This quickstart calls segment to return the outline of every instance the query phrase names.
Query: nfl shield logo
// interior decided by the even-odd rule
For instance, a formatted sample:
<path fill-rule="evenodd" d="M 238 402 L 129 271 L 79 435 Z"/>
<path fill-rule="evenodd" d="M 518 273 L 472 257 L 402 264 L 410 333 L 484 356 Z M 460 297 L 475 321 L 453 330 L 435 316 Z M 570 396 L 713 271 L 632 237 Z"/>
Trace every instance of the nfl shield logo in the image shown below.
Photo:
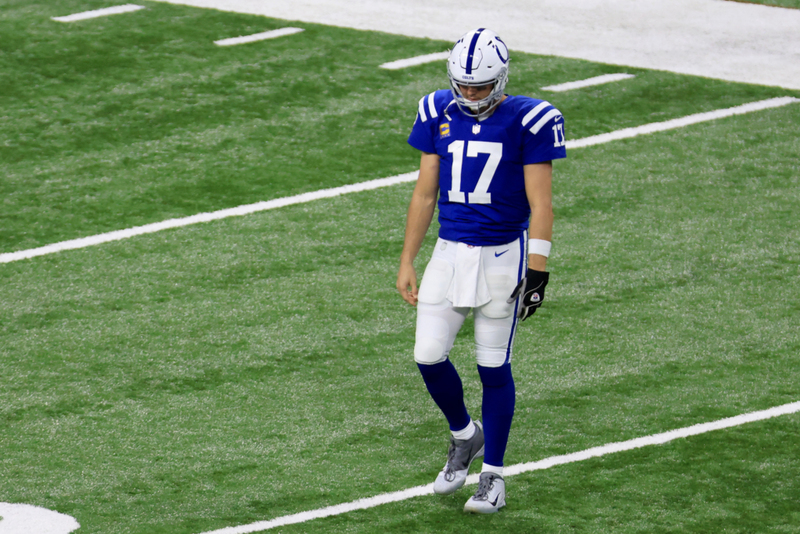
<path fill-rule="evenodd" d="M 480 124 L 474 124 L 472 128 L 472 132 L 473 134 L 477 134 L 479 133 L 481 128 Z"/>

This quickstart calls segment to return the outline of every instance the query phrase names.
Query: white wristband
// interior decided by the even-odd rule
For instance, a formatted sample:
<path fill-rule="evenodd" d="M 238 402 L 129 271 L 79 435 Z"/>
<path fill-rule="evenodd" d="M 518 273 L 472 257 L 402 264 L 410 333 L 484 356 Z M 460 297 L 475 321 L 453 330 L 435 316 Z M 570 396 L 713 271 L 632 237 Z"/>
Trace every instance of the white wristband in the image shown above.
<path fill-rule="evenodd" d="M 528 254 L 535 254 L 540 255 L 548 258 L 551 250 L 552 243 L 549 241 L 538 239 L 529 239 L 528 244 Z"/>

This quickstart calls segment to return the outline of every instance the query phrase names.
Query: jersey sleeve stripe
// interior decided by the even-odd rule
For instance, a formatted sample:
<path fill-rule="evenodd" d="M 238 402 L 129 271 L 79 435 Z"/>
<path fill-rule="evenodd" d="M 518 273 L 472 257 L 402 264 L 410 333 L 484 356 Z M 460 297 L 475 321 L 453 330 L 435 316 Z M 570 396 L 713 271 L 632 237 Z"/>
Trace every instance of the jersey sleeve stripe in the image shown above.
<path fill-rule="evenodd" d="M 524 127 L 540 113 L 544 109 L 552 105 L 548 102 L 544 101 L 532 109 L 529 113 L 526 114 L 522 120 L 522 126 Z"/>
<path fill-rule="evenodd" d="M 425 112 L 425 105 L 424 107 L 426 97 L 422 97 L 419 102 L 419 106 L 418 110 L 420 119 L 423 123 L 427 121 L 427 116 Z"/>
<path fill-rule="evenodd" d="M 531 133 L 537 134 L 542 127 L 551 119 L 554 117 L 563 115 L 558 109 L 554 108 L 549 111 L 530 128 Z"/>
<path fill-rule="evenodd" d="M 437 118 L 438 114 L 435 107 L 434 98 L 434 93 L 431 93 L 428 97 L 428 107 L 430 114 L 431 118 Z"/>

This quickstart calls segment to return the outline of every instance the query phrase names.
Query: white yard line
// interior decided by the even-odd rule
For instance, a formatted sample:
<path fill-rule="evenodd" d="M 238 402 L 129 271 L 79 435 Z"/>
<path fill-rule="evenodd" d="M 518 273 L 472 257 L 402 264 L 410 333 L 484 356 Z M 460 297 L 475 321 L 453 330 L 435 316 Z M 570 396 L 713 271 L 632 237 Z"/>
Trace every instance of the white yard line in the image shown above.
<path fill-rule="evenodd" d="M 567 149 L 585 147 L 662 131 L 680 128 L 690 125 L 732 116 L 744 114 L 766 109 L 781 107 L 796 102 L 800 102 L 800 99 L 789 97 L 779 97 L 714 111 L 690 115 L 680 118 L 662 122 L 652 123 L 571 141 L 567 141 L 566 145 Z"/>
<path fill-rule="evenodd" d="M 279 29 L 250 35 L 230 38 L 214 41 L 214 44 L 221 46 L 229 46 L 259 41 L 276 38 L 305 31 L 301 28 L 289 27 Z"/>
<path fill-rule="evenodd" d="M 547 458 L 539 461 L 504 467 L 504 477 L 512 476 L 532 471 L 546 469 L 559 465 L 567 464 L 652 445 L 661 445 L 671 441 L 714 431 L 743 425 L 749 423 L 800 412 L 800 401 L 764 410 L 745 414 L 708 423 L 704 423 L 622 442 L 616 442 L 574 453 Z M 384 504 L 406 500 L 415 497 L 433 494 L 433 483 L 396 492 L 384 494 L 324 508 L 234 527 L 230 527 L 202 533 L 203 534 L 245 534 L 263 531 L 282 526 L 301 523 L 317 519 L 375 507 Z M 472 474 L 467 479 L 466 484 L 477 484 L 479 474 Z"/>
<path fill-rule="evenodd" d="M 0 263 L 7 263 L 68 250 L 73 250 L 159 231 L 222 219 L 234 216 L 239 216 L 351 193 L 370 190 L 416 180 L 417 171 L 409 173 L 330 189 L 322 190 L 231 208 L 209 213 L 203 213 L 179 219 L 173 219 L 132 228 L 52 244 L 32 249 L 0 254 Z M 571 149 L 585 147 L 656 132 L 683 127 L 693 124 L 756 111 L 788 105 L 800 100 L 792 97 L 780 97 L 720 110 L 692 115 L 668 121 L 649 124 L 576 140 L 567 141 L 566 148 Z"/>
<path fill-rule="evenodd" d="M 541 89 L 546 91 L 557 92 L 562 92 L 580 88 L 582 88 L 610 83 L 635 77 L 634 75 L 623 73 L 614 73 L 612 74 L 607 74 L 578 81 L 570 82 L 543 87 Z"/>
<path fill-rule="evenodd" d="M 182 227 L 237 216 L 241 216 L 282 207 L 309 202 L 325 198 L 330 198 L 351 193 L 370 190 L 416 180 L 417 171 L 405 174 L 349 185 L 260 202 L 217 211 L 209 213 L 203 213 L 183 218 L 173 219 L 141 226 L 53 244 L 33 249 L 10 253 L 0 254 L 0 263 L 6 263 L 67 250 L 72 250 L 128 238 L 140 235 L 153 233 L 168 229 Z"/>
<path fill-rule="evenodd" d="M 83 12 L 61 17 L 51 17 L 52 20 L 62 22 L 71 22 L 106 16 L 110 15 L 126 13 L 135 11 L 146 8 L 144 6 L 129 4 Z"/>
<path fill-rule="evenodd" d="M 410 58 L 398 60 L 380 65 L 380 68 L 391 70 L 396 70 L 437 61 L 441 61 L 446 60 L 449 56 L 449 52 L 439 52 Z"/>

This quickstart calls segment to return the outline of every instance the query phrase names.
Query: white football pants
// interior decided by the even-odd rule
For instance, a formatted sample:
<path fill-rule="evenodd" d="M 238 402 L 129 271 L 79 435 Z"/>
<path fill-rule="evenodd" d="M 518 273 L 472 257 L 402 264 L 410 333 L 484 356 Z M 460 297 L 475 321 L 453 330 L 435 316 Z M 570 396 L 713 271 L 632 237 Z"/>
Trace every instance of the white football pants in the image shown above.
<path fill-rule="evenodd" d="M 484 367 L 499 367 L 510 361 L 517 322 L 516 315 L 518 302 L 507 302 L 518 282 L 527 272 L 527 231 L 520 239 L 505 245 L 497 246 L 475 247 L 480 249 L 480 275 L 485 280 L 482 293 L 488 288 L 489 301 L 474 308 L 474 323 L 477 364 Z M 453 287 L 456 279 L 460 274 L 456 256 L 457 243 L 439 239 L 423 276 L 418 295 L 416 337 L 414 356 L 417 363 L 431 365 L 445 361 L 471 308 L 453 306 Z"/>

